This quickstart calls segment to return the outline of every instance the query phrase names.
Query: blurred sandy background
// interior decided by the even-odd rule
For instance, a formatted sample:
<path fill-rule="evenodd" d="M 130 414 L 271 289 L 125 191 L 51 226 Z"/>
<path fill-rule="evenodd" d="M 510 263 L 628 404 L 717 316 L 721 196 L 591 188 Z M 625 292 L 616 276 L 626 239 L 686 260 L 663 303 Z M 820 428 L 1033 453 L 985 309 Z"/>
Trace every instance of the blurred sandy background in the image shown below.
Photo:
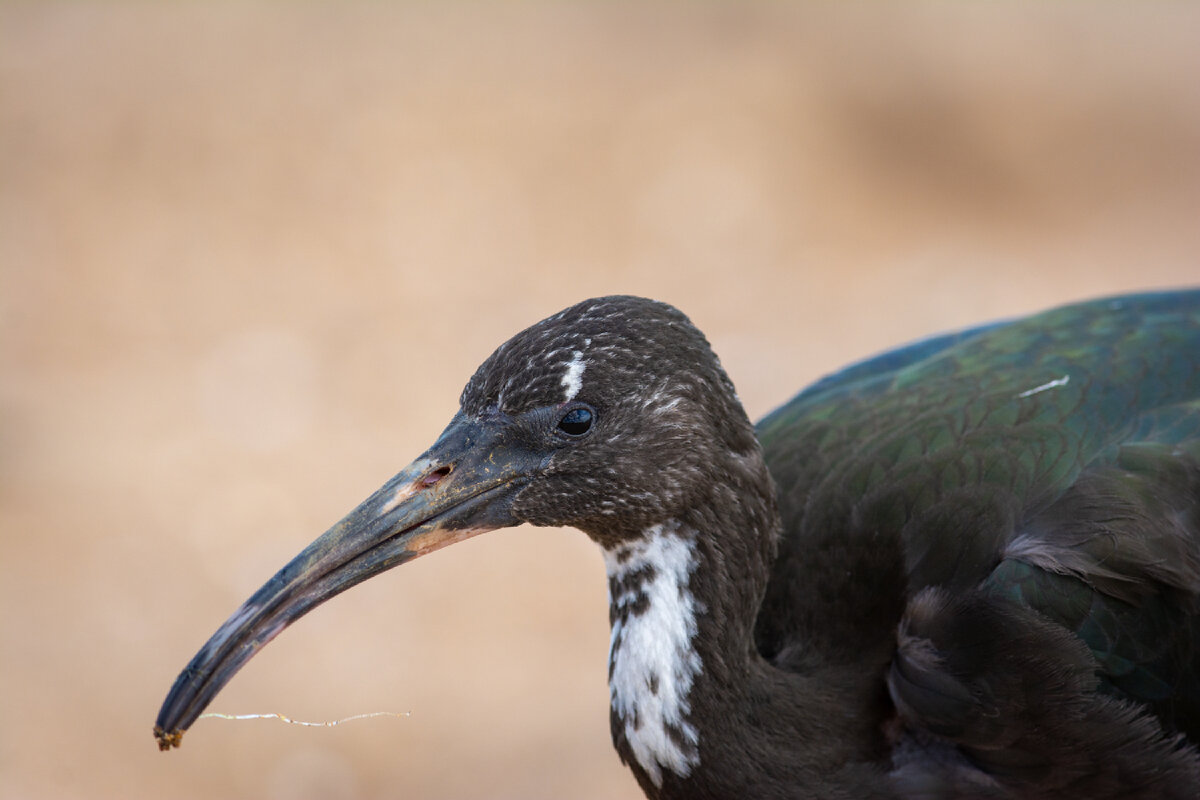
<path fill-rule="evenodd" d="M 588 4 L 46 3 L 0 4 L 0 798 L 632 798 L 640 795 L 609 747 L 605 675 L 608 638 L 602 560 L 578 532 L 522 529 L 486 536 L 371 581 L 315 612 L 265 650 L 233 682 L 212 708 L 325 720 L 382 709 L 413 713 L 316 730 L 268 722 L 199 721 L 176 753 L 159 754 L 150 735 L 158 705 L 179 669 L 229 612 L 287 559 L 431 442 L 453 412 L 461 385 L 492 348 L 518 329 L 583 297 L 625 291 L 675 302 L 708 333 L 755 418 L 837 365 L 917 336 L 1102 293 L 1200 282 L 1200 7 L 1195 4 L 907 5 L 856 7 Z"/>

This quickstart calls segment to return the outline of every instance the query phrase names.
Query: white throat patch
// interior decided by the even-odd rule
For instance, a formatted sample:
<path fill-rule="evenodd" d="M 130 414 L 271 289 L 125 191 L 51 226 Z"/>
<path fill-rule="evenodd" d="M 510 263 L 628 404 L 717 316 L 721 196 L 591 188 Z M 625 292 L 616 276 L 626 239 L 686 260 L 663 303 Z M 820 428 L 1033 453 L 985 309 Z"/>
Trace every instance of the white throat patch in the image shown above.
<path fill-rule="evenodd" d="M 610 605 L 613 616 L 609 663 L 611 708 L 623 724 L 623 733 L 638 763 L 656 786 L 661 786 L 664 767 L 683 778 L 699 763 L 699 734 L 687 718 L 690 711 L 688 695 L 703 665 L 692 644 L 697 631 L 696 614 L 704 610 L 687 586 L 696 564 L 693 540 L 680 533 L 679 524 L 672 522 L 647 529 L 645 538 L 604 551 L 610 589 Z"/>

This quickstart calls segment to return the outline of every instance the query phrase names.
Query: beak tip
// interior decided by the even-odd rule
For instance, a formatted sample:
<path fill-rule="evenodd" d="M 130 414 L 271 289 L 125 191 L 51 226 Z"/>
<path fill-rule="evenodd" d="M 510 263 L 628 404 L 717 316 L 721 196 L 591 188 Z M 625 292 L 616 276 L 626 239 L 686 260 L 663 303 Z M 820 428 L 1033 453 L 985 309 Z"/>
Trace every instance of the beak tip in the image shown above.
<path fill-rule="evenodd" d="M 160 751 L 168 751 L 173 748 L 177 748 L 181 746 L 182 738 L 184 730 L 177 728 L 169 732 L 165 731 L 161 726 L 155 726 L 154 731 L 154 735 L 159 747 Z"/>

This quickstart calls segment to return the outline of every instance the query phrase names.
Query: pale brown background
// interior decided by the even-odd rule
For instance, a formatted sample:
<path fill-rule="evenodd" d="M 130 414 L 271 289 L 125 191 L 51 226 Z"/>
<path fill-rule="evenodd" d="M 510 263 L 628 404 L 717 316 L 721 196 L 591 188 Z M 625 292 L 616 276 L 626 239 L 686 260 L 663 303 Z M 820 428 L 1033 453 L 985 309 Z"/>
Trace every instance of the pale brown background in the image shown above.
<path fill-rule="evenodd" d="M 201 720 L 173 754 L 159 754 L 150 735 L 157 707 L 178 670 L 228 613 L 283 562 L 432 441 L 454 409 L 461 385 L 492 348 L 518 329 L 585 296 L 630 291 L 677 303 L 708 333 L 755 418 L 839 364 L 917 336 L 1097 294 L 1200 282 L 1200 12 L 1196 4 L 869 5 L 846 10 L 788 5 L 481 4 L 2 4 L 0 21 L 0 798 L 633 798 L 639 793 L 608 745 L 605 580 L 595 548 L 578 532 L 522 529 L 486 536 L 371 581 L 312 614 L 258 656 L 215 703 L 215 710 L 326 719 L 389 708 L 413 713 L 326 729 Z"/>

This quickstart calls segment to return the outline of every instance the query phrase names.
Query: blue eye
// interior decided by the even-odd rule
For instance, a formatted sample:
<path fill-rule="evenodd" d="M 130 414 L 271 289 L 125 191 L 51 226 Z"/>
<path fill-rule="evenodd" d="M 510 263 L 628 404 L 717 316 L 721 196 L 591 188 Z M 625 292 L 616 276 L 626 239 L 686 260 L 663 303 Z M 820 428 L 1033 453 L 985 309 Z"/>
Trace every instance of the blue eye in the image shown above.
<path fill-rule="evenodd" d="M 581 436 L 589 431 L 592 425 L 594 417 L 593 413 L 585 408 L 574 408 L 566 413 L 558 422 L 558 429 L 571 436 Z"/>

